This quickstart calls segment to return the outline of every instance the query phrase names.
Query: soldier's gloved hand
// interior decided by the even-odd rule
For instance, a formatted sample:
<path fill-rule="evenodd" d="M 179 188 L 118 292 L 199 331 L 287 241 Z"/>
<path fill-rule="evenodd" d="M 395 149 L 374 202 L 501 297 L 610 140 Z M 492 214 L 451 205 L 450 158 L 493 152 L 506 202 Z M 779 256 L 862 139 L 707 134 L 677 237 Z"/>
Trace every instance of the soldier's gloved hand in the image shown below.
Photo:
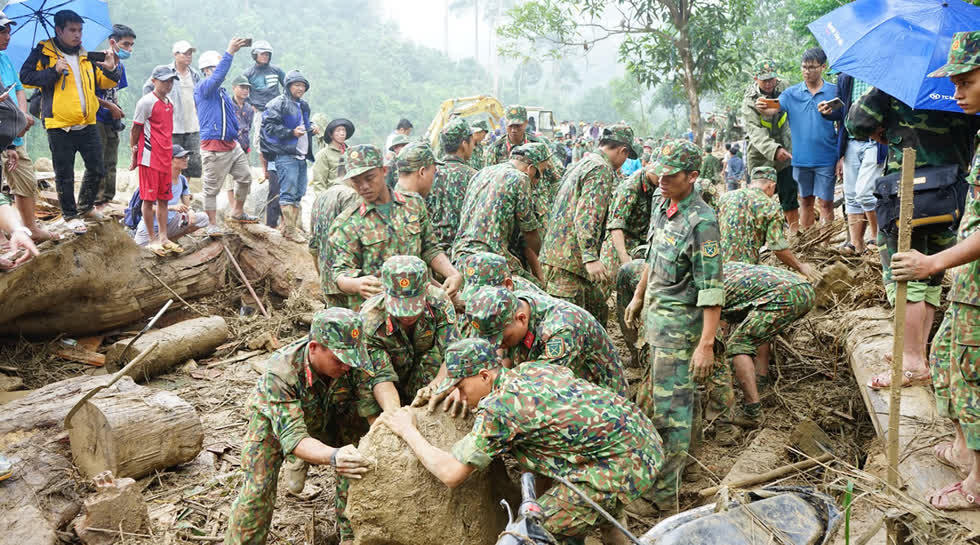
<path fill-rule="evenodd" d="M 635 329 L 639 326 L 639 317 L 644 305 L 643 299 L 634 297 L 627 306 L 624 312 L 624 320 L 627 325 Z"/>
<path fill-rule="evenodd" d="M 361 479 L 361 476 L 370 470 L 369 460 L 362 455 L 353 445 L 347 445 L 335 451 L 331 459 L 331 463 L 335 468 L 338 474 L 345 477 L 355 479 Z"/>
<path fill-rule="evenodd" d="M 585 264 L 586 270 L 589 280 L 595 283 L 603 283 L 609 281 L 609 275 L 608 271 L 601 261 L 597 260 Z"/>

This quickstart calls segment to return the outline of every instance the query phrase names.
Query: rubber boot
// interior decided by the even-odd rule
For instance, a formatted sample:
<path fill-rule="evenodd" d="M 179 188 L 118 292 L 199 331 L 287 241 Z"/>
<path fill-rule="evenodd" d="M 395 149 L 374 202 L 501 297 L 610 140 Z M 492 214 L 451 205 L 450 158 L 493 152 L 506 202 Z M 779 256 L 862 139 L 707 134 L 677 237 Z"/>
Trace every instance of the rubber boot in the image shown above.
<path fill-rule="evenodd" d="M 305 244 L 307 240 L 299 228 L 299 207 L 291 205 L 282 205 L 281 207 L 285 226 L 283 236 L 287 239 L 296 243 Z"/>
<path fill-rule="evenodd" d="M 285 475 L 287 489 L 290 494 L 297 495 L 302 493 L 304 489 L 309 466 L 307 462 L 293 456 L 292 459 L 287 459 L 283 466 L 283 471 Z"/>

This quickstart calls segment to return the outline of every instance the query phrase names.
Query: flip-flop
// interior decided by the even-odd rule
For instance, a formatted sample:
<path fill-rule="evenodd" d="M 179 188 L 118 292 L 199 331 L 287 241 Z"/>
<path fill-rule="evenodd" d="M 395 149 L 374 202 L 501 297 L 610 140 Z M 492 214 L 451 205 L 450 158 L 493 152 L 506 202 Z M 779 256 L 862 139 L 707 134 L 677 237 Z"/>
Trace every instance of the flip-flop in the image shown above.
<path fill-rule="evenodd" d="M 911 371 L 903 371 L 902 386 L 903 388 L 928 385 L 932 383 L 932 379 L 931 375 L 927 373 L 926 375 L 917 377 L 913 375 Z M 892 372 L 888 371 L 874 376 L 867 384 L 868 387 L 875 391 L 886 389 L 890 387 L 890 383 Z M 884 383 L 887 379 L 888 383 Z"/>
<path fill-rule="evenodd" d="M 946 442 L 942 442 L 934 446 L 933 451 L 935 456 L 940 463 L 953 469 L 962 477 L 966 477 L 970 472 L 970 468 L 964 468 L 958 464 L 952 457 L 952 453 L 954 446 L 953 442 L 948 441 Z"/>
<path fill-rule="evenodd" d="M 157 243 L 149 244 L 145 248 L 147 249 L 155 254 L 160 257 L 164 257 L 170 254 L 170 251 L 162 245 Z"/>
<path fill-rule="evenodd" d="M 84 222 L 80 219 L 75 218 L 67 222 L 67 227 L 72 230 L 74 234 L 79 235 L 85 235 L 88 231 L 87 227 Z"/>
<path fill-rule="evenodd" d="M 257 218 L 246 213 L 242 214 L 237 216 L 230 216 L 229 220 L 237 223 L 246 224 L 254 224 L 259 222 Z"/>
<path fill-rule="evenodd" d="M 877 247 L 877 244 L 875 239 L 869 239 L 865 241 L 866 247 L 870 247 L 873 246 Z"/>
<path fill-rule="evenodd" d="M 946 511 L 971 510 L 980 509 L 980 503 L 977 502 L 977 497 L 967 493 L 962 489 L 962 481 L 946 487 L 936 492 L 928 498 L 930 505 L 935 508 Z M 947 501 L 946 506 L 937 505 L 937 500 L 946 499 Z"/>
<path fill-rule="evenodd" d="M 163 248 L 170 252 L 177 254 L 180 254 L 184 252 L 184 249 L 179 245 L 172 241 L 168 241 L 163 246 Z"/>

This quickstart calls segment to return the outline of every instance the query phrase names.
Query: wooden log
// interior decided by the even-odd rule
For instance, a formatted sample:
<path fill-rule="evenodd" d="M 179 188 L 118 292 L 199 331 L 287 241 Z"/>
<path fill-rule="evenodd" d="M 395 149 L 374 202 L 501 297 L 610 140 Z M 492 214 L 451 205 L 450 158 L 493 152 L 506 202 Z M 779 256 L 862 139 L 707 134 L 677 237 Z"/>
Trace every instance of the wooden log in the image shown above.
<path fill-rule="evenodd" d="M 762 474 L 749 477 L 736 481 L 732 482 L 727 485 L 731 488 L 744 488 L 766 483 L 791 474 L 808 469 L 829 461 L 833 459 L 833 455 L 829 454 L 825 454 L 817 458 L 810 459 L 780 467 Z M 721 488 L 717 486 L 703 489 L 698 493 L 702 497 L 708 497 L 714 495 Z"/>
<path fill-rule="evenodd" d="M 34 391 L 25 397 L 4 404 L 0 416 L 0 436 L 14 432 L 50 428 L 61 430 L 65 418 L 71 408 L 86 394 L 94 388 L 110 381 L 111 376 L 86 376 L 76 377 L 52 383 Z M 115 391 L 141 393 L 149 393 L 151 389 L 135 384 L 131 378 L 125 377 L 107 391 Z"/>
<path fill-rule="evenodd" d="M 73 461 L 83 474 L 92 477 L 108 469 L 118 478 L 127 477 L 138 478 L 191 460 L 201 451 L 204 433 L 200 417 L 192 406 L 171 392 L 158 391 L 149 396 L 117 392 L 98 395 L 87 401 L 74 416 L 69 434 Z"/>
<path fill-rule="evenodd" d="M 138 354 L 155 342 L 159 343 L 159 347 L 141 363 L 135 366 L 127 375 L 139 381 L 143 381 L 166 372 L 189 359 L 199 359 L 212 353 L 217 347 L 226 342 L 231 334 L 223 317 L 212 316 L 183 321 L 167 327 L 147 332 L 126 351 L 130 339 L 121 340 L 110 347 L 107 354 L 107 369 L 111 372 L 116 372 Z"/>

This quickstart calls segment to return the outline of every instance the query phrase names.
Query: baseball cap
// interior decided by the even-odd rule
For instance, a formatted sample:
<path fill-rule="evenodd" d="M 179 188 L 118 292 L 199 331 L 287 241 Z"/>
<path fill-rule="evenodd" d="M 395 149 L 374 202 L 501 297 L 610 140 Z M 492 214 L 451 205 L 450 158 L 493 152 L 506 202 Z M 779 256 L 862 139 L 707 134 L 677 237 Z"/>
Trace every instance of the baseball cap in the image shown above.
<path fill-rule="evenodd" d="M 526 108 L 520 105 L 512 105 L 506 109 L 506 124 L 509 125 L 526 123 L 528 120 L 528 116 Z"/>
<path fill-rule="evenodd" d="M 757 79 L 764 80 L 772 79 L 777 77 L 776 68 L 776 63 L 771 60 L 763 60 L 758 63 L 757 64 L 754 72 Z"/>
<path fill-rule="evenodd" d="M 425 300 L 426 286 L 428 282 L 428 273 L 426 263 L 416 256 L 398 255 L 389 258 L 382 264 L 381 277 L 385 295 L 385 307 L 389 315 L 398 318 L 414 317 L 420 315 L 425 308 Z"/>
<path fill-rule="evenodd" d="M 310 332 L 311 339 L 331 350 L 343 363 L 354 368 L 359 368 L 372 375 L 369 365 L 369 360 L 366 347 L 361 337 L 363 330 L 363 323 L 360 314 L 348 309 L 337 307 L 333 307 L 315 312 L 311 325 Z"/>
<path fill-rule="evenodd" d="M 627 145 L 629 152 L 629 158 L 635 159 L 642 155 L 642 146 L 638 146 L 632 128 L 625 124 L 616 124 L 603 128 L 600 140 L 610 140 Z"/>
<path fill-rule="evenodd" d="M 238 75 L 232 82 L 232 86 L 246 86 L 251 87 L 251 85 L 247 78 L 242 75 Z"/>
<path fill-rule="evenodd" d="M 18 23 L 17 22 L 10 19 L 1 11 L 0 12 L 0 26 L 13 25 L 17 25 Z"/>
<path fill-rule="evenodd" d="M 458 117 L 453 119 L 445 126 L 441 132 L 441 140 L 444 145 L 457 146 L 465 140 L 469 138 L 473 132 L 472 127 L 462 118 Z"/>
<path fill-rule="evenodd" d="M 469 336 L 482 338 L 487 340 L 495 347 L 500 346 L 503 335 L 503 330 L 513 319 L 514 313 L 518 308 L 518 299 L 514 293 L 507 289 L 499 286 L 485 286 L 480 288 L 466 301 L 465 310 L 466 322 L 464 326 L 470 329 Z"/>
<path fill-rule="evenodd" d="M 181 40 L 174 43 L 172 47 L 172 53 L 184 53 L 190 51 L 194 53 L 195 49 L 187 40 Z"/>
<path fill-rule="evenodd" d="M 510 275 L 509 267 L 505 258 L 497 254 L 486 252 L 478 252 L 462 258 L 460 271 L 464 280 L 464 285 L 460 292 L 460 298 L 465 302 L 477 292 L 481 287 L 492 286 L 501 287 Z"/>
<path fill-rule="evenodd" d="M 777 181 L 777 171 L 773 167 L 765 166 L 761 166 L 753 169 L 751 173 L 751 179 L 763 179 L 768 180 L 773 182 Z"/>
<path fill-rule="evenodd" d="M 369 144 L 362 144 L 350 147 L 344 152 L 344 162 L 346 169 L 345 175 L 341 180 L 347 180 L 366 172 L 374 168 L 382 168 L 383 164 L 382 153 L 377 147 Z"/>
<path fill-rule="evenodd" d="M 702 153 L 696 145 L 685 139 L 674 139 L 665 141 L 652 168 L 653 173 L 658 176 L 669 176 L 681 171 L 699 171 L 702 163 Z"/>
<path fill-rule="evenodd" d="M 440 165 L 445 164 L 441 161 L 437 160 L 429 144 L 425 142 L 420 142 L 416 141 L 410 143 L 400 150 L 397 156 L 395 163 L 398 172 L 413 172 L 421 168 L 427 167 L 433 164 Z"/>
<path fill-rule="evenodd" d="M 178 74 L 174 68 L 168 65 L 159 65 L 152 69 L 151 78 L 160 81 L 167 81 L 172 79 L 179 80 Z"/>
<path fill-rule="evenodd" d="M 391 144 L 388 149 L 390 151 L 394 151 L 393 147 L 394 148 L 399 145 L 405 145 L 411 142 L 410 138 L 405 135 L 400 133 L 396 133 L 392 138 Z"/>
<path fill-rule="evenodd" d="M 968 31 L 966 32 L 957 32 L 953 36 L 947 59 L 947 64 L 932 72 L 926 77 L 947 77 L 966 73 L 980 67 L 980 31 Z"/>
<path fill-rule="evenodd" d="M 482 370 L 496 368 L 500 366 L 496 356 L 495 347 L 485 340 L 477 338 L 467 338 L 455 342 L 446 349 L 444 359 L 448 375 L 439 383 L 433 395 L 439 395 L 456 386 L 461 380 L 476 375 Z"/>
<path fill-rule="evenodd" d="M 191 153 L 189 150 L 187 150 L 178 144 L 172 144 L 172 158 L 181 158 L 185 157 Z"/>
<path fill-rule="evenodd" d="M 539 142 L 531 142 L 516 147 L 511 150 L 511 157 L 516 156 L 523 156 L 532 165 L 536 166 L 545 161 L 551 159 L 551 150 L 546 144 Z"/>

